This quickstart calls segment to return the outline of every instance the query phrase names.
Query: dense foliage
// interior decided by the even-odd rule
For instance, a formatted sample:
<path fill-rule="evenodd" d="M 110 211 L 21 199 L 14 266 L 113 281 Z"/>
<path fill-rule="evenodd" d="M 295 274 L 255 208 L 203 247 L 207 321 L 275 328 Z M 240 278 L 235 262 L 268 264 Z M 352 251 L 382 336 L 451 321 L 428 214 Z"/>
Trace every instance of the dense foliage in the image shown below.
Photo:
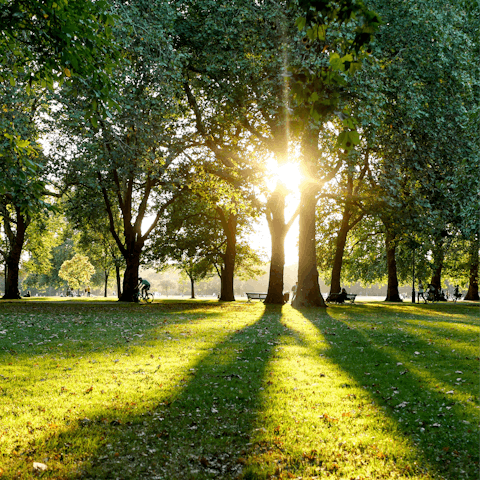
<path fill-rule="evenodd" d="M 64 240 L 52 233 L 47 214 L 52 194 L 63 199 L 55 204 L 56 214 L 64 215 L 77 241 L 65 260 L 80 252 L 92 258 L 105 289 L 114 271 L 120 299 L 132 302 L 141 264 L 155 264 L 160 269 L 175 261 L 194 282 L 217 271 L 221 279 L 220 300 L 234 301 L 234 277 L 243 272 L 254 273 L 261 260 L 244 241 L 253 221 L 266 214 L 273 239 L 268 303 L 283 303 L 284 240 L 294 218 L 284 216 L 290 198 L 280 182 L 274 192 L 268 191 L 266 163 L 281 166 L 296 159 L 304 174 L 298 211 L 300 226 L 299 285 L 296 306 L 325 306 L 318 284 L 317 265 L 335 293 L 344 281 L 388 282 L 387 300 L 400 301 L 398 284 L 421 280 L 442 288 L 446 279 L 469 288 L 468 298 L 478 298 L 479 206 L 479 92 L 479 10 L 475 2 L 448 0 L 440 11 L 435 0 L 395 3 L 384 0 L 259 2 L 238 0 L 221 4 L 212 0 L 66 2 L 3 0 L 0 16 L 0 55 L 2 59 L 0 117 L 0 216 L 3 224 L 0 251 L 8 267 L 7 288 L 10 299 L 19 295 L 19 267 L 23 261 L 29 274 L 28 285 L 40 285 L 47 278 L 61 286 L 53 267 Z M 49 148 L 43 151 L 38 139 L 47 129 Z M 30 257 L 21 260 L 25 246 Z"/>

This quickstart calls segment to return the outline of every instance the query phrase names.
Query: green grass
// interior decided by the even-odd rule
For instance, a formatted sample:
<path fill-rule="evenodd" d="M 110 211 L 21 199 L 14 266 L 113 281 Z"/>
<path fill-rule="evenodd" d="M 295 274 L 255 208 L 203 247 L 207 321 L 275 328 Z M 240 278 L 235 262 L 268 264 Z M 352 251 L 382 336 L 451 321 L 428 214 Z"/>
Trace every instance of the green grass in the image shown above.
<path fill-rule="evenodd" d="M 325 314 L 322 310 L 267 307 L 262 304 L 165 301 L 151 305 L 126 305 L 113 302 L 49 301 L 32 299 L 19 302 L 0 302 L 0 478 L 183 479 L 229 478 L 248 479 L 300 478 L 365 479 L 370 478 L 477 479 L 479 466 L 479 305 L 455 304 L 426 305 L 371 303 L 330 307 Z M 45 471 L 34 471 L 34 461 L 48 466 Z"/>

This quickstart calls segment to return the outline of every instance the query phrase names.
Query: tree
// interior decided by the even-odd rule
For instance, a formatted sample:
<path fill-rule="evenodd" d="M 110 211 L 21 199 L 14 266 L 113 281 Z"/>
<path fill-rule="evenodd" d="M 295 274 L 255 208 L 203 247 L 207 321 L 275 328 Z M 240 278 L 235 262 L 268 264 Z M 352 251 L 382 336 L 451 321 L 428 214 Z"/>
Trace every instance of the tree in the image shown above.
<path fill-rule="evenodd" d="M 102 282 L 104 289 L 104 296 L 107 296 L 108 281 L 111 274 L 115 272 L 116 288 L 119 298 L 121 294 L 121 288 L 120 269 L 124 264 L 121 253 L 110 231 L 108 218 L 103 199 L 99 197 L 92 196 L 90 191 L 80 186 L 73 190 L 65 202 L 66 213 L 70 221 L 79 233 L 77 247 L 83 253 L 89 256 L 98 273 L 102 273 Z M 121 223 L 117 211 L 114 220 L 117 230 L 121 231 Z"/>
<path fill-rule="evenodd" d="M 77 289 L 88 284 L 92 275 L 95 273 L 95 269 L 86 256 L 77 254 L 72 259 L 64 262 L 61 267 L 59 273 L 59 277 L 66 281 L 71 289 Z"/>
<path fill-rule="evenodd" d="M 398 276 L 405 277 L 403 271 L 397 271 L 398 259 L 397 250 L 411 238 L 421 239 L 423 244 L 419 252 L 437 252 L 435 266 L 437 272 L 432 279 L 440 286 L 441 260 L 458 217 L 453 177 L 468 157 L 473 164 L 479 164 L 473 146 L 478 135 L 472 134 L 472 113 L 477 109 L 473 89 L 478 83 L 478 76 L 470 63 L 476 45 L 473 40 L 471 24 L 461 2 L 448 2 L 441 13 L 437 12 L 436 4 L 427 0 L 413 4 L 394 4 L 379 0 L 368 3 L 385 19 L 373 48 L 372 61 L 366 61 L 361 72 L 353 78 L 349 85 L 355 115 L 360 121 L 362 135 L 371 152 L 372 161 L 368 174 L 371 186 L 370 196 L 379 198 L 378 205 L 367 213 L 381 214 L 388 237 L 389 292 L 386 299 L 399 301 Z M 407 266 L 407 262 L 400 258 L 400 264 Z M 403 256 L 409 249 L 401 248 Z M 375 96 L 371 95 L 375 85 Z"/>
<path fill-rule="evenodd" d="M 35 122 L 41 102 L 39 98 L 27 95 L 20 83 L 13 85 L 4 81 L 0 81 L 0 89 L 2 96 L 2 101 L 0 119 L 0 132 L 4 133 L 0 140 L 0 169 L 2 180 L 0 187 L 0 215 L 3 225 L 7 243 L 0 251 L 7 268 L 5 294 L 3 298 L 8 299 L 19 298 L 19 266 L 27 229 L 31 222 L 33 217 L 48 209 L 46 198 L 45 158 L 38 143 L 39 130 Z"/>
<path fill-rule="evenodd" d="M 292 87 L 298 115 L 304 122 L 302 144 L 302 166 L 306 180 L 301 187 L 299 244 L 300 248 L 297 294 L 293 302 L 294 307 L 313 306 L 325 307 L 325 303 L 320 292 L 316 262 L 315 231 L 315 212 L 319 187 L 335 175 L 338 166 L 326 173 L 319 162 L 323 159 L 318 147 L 320 131 L 334 112 L 343 109 L 341 93 L 346 83 L 346 77 L 359 69 L 364 51 L 380 22 L 378 16 L 372 11 L 368 10 L 362 2 L 316 2 L 305 0 L 298 3 L 305 13 L 298 21 L 298 25 L 301 30 L 305 29 L 303 48 L 299 45 L 297 62 L 291 66 L 293 75 Z M 338 137 L 338 147 L 348 151 L 358 141 L 358 136 L 348 110 L 343 110 L 344 119 L 343 123 L 344 129 Z"/>
<path fill-rule="evenodd" d="M 116 18 L 111 14 L 109 1 L 101 0 L 87 2 L 79 0 L 38 1 L 10 0 L 3 1 L 0 16 L 0 63 L 9 67 L 2 70 L 2 80 L 8 80 L 13 86 L 19 76 L 26 75 L 25 89 L 28 93 L 33 85 L 49 86 L 52 90 L 55 82 L 62 83 L 65 78 L 78 78 L 83 81 L 88 80 L 87 84 L 91 87 L 92 98 L 100 98 L 103 102 L 90 105 L 92 110 L 105 113 L 109 90 L 111 69 L 118 55 L 111 33 L 111 28 Z"/>
<path fill-rule="evenodd" d="M 81 96 L 74 101 L 68 94 L 61 99 L 68 106 L 68 110 L 61 112 L 61 129 L 76 143 L 71 154 L 62 165 L 62 175 L 68 185 L 81 185 L 102 198 L 108 216 L 110 231 L 126 263 L 120 300 L 130 302 L 135 300 L 135 291 L 138 281 L 138 272 L 144 247 L 150 235 L 168 208 L 180 194 L 186 182 L 187 168 L 181 169 L 187 158 L 181 156 L 186 140 L 182 135 L 182 120 L 177 88 L 174 52 L 169 44 L 169 38 L 165 30 L 171 15 L 170 5 L 157 1 L 155 10 L 142 4 L 126 5 L 119 3 L 115 5 L 119 18 L 114 32 L 126 53 L 124 61 L 114 72 L 118 83 L 112 97 L 123 109 L 93 125 L 83 120 L 84 102 Z M 143 231 L 142 226 L 148 215 L 154 215 L 151 225 Z M 121 219 L 121 227 L 115 222 L 118 215 Z M 136 34 L 137 29 L 142 29 L 142 37 Z M 163 67 L 169 63 L 169 71 Z"/>

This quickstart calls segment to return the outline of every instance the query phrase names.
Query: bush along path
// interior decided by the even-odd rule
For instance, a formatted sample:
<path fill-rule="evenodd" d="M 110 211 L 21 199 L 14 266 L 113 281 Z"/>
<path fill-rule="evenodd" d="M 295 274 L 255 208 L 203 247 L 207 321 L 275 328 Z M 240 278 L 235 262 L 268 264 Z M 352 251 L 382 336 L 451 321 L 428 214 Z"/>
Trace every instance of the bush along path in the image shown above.
<path fill-rule="evenodd" d="M 242 303 L 193 302 L 140 305 L 18 302 L 0 303 L 0 478 L 104 479 L 184 479 L 367 478 L 476 479 L 478 475 L 479 404 L 478 307 L 460 304 L 426 305 L 392 305 L 376 303 L 329 307 L 326 313 L 316 310 Z"/>

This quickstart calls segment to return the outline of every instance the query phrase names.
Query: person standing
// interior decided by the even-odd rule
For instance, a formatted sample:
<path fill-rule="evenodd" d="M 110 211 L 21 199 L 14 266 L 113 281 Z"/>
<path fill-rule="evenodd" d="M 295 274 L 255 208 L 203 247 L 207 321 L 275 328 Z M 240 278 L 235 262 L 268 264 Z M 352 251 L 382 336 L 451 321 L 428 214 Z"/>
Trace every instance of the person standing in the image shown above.
<path fill-rule="evenodd" d="M 296 296 L 298 287 L 298 282 L 296 282 L 296 283 L 292 288 L 292 299 L 291 301 L 293 302 Z"/>

